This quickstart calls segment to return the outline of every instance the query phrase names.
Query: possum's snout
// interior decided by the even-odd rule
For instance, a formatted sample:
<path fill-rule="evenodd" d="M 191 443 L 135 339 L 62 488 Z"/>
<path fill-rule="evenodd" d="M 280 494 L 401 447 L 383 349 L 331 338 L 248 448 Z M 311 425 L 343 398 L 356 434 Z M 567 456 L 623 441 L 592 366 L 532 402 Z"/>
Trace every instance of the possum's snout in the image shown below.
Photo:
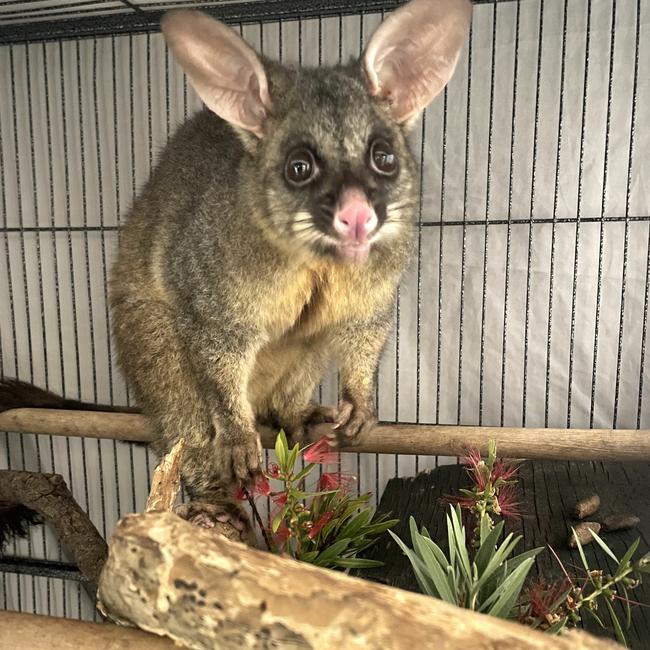
<path fill-rule="evenodd" d="M 374 209 L 365 193 L 359 189 L 351 188 L 343 191 L 333 219 L 333 226 L 340 240 L 338 248 L 339 253 L 345 258 L 355 262 L 362 262 L 367 259 L 370 248 L 369 237 L 376 229 L 378 225 L 378 219 Z"/>

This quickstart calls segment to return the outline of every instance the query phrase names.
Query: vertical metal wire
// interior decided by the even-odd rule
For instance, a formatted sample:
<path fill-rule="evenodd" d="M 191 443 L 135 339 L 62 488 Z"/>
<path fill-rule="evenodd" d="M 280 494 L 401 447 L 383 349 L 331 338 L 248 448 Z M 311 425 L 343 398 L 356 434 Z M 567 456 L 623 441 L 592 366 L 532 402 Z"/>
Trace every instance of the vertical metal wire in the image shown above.
<path fill-rule="evenodd" d="M 583 197 L 583 183 L 586 119 L 588 92 L 591 16 L 591 0 L 587 0 L 586 17 L 585 40 L 584 79 L 583 85 L 581 119 L 580 147 L 578 175 L 578 190 L 576 219 L 574 261 L 571 308 L 568 379 L 567 402 L 567 427 L 571 427 L 572 405 L 572 395 L 575 343 L 575 331 L 578 277 L 579 269 L 580 237 Z"/>
<path fill-rule="evenodd" d="M 615 388 L 612 424 L 613 428 L 617 428 L 620 388 L 623 340 L 624 334 L 628 256 L 630 213 L 630 205 L 636 128 L 638 83 L 641 0 L 637 0 L 636 8 L 634 60 L 631 113 L 626 185 L 624 241 L 624 248 L 621 281 L 621 294 L 619 328 L 617 351 Z M 643 386 L 643 358 L 640 367 L 639 399 L 641 399 Z M 637 427 L 640 428 L 640 414 L 641 404 L 639 401 L 639 412 L 637 418 Z"/>
<path fill-rule="evenodd" d="M 64 69 L 64 51 L 63 42 L 59 41 L 59 54 L 61 69 L 60 89 L 61 93 L 62 134 L 64 169 L 64 183 L 65 209 L 67 228 L 67 245 L 69 258 L 70 288 L 73 321 L 74 349 L 77 386 L 77 395 L 81 395 L 81 379 L 78 319 L 76 305 L 75 274 L 75 267 L 73 251 L 71 228 L 71 210 L 70 187 L 69 159 L 67 129 L 67 119 L 66 108 L 67 104 Z M 67 436 L 65 440 L 68 471 L 68 480 L 72 490 L 73 481 L 72 458 L 70 440 Z M 67 588 L 65 580 L 62 585 L 63 591 L 63 616 L 67 617 Z"/>
<path fill-rule="evenodd" d="M 565 0 L 563 10 L 563 20 L 560 77 L 560 91 L 558 111 L 558 123 L 553 204 L 549 279 L 548 321 L 546 355 L 545 394 L 544 413 L 544 426 L 549 427 L 549 403 L 551 372 L 551 365 L 554 283 L 556 236 L 557 224 L 561 157 L 563 130 L 565 83 L 566 55 L 568 8 L 568 0 Z"/>
<path fill-rule="evenodd" d="M 110 404 L 114 404 L 111 342 L 110 333 L 108 302 L 108 287 L 106 247 L 104 225 L 104 204 L 103 181 L 101 154 L 101 138 L 98 107 L 99 103 L 97 84 L 97 41 L 96 37 L 93 41 L 92 58 L 92 86 L 94 110 L 95 142 L 97 170 L 98 213 L 100 228 L 100 236 L 105 327 L 106 342 L 108 351 L 107 366 Z M 107 538 L 107 527 L 104 482 L 103 459 L 101 440 L 96 440 L 98 458 L 100 498 L 101 499 L 102 527 L 103 537 Z"/>
<path fill-rule="evenodd" d="M 16 320 L 10 252 L 10 244 L 8 231 L 6 193 L 4 183 L 0 183 L 0 204 L 4 235 L 3 240 L 5 248 L 5 259 L 9 298 L 9 307 L 12 329 L 13 355 L 17 377 L 18 353 L 16 331 Z M 2 123 L 0 120 L 0 178 L 5 178 L 5 170 Z M 10 451 L 9 433 L 4 432 L 4 446 L 6 450 L 7 468 L 12 470 L 12 463 Z M 21 611 L 21 590 L 19 578 L 16 577 L 18 606 L 18 610 Z M 3 572 L 3 591 L 5 607 L 8 601 L 6 577 Z M 0 361 L 2 365 L 0 369 L 3 377 L 5 372 L 4 363 L 0 347 Z M 15 553 L 15 543 L 12 541 L 11 546 Z"/>
<path fill-rule="evenodd" d="M 500 405 L 500 426 L 504 426 L 505 416 L 505 395 L 507 351 L 508 316 L 510 290 L 512 215 L 513 202 L 515 145 L 516 141 L 518 72 L 520 35 L 520 6 L 521 0 L 517 0 L 515 19 L 515 33 L 513 65 L 513 80 L 510 147 L 507 214 L 506 247 L 506 262 L 504 284 L 504 300 L 502 346 Z"/>
<path fill-rule="evenodd" d="M 35 146 L 31 74 L 30 63 L 30 46 L 26 44 L 25 49 L 26 83 L 26 89 L 28 105 L 27 115 L 28 127 L 28 137 L 30 145 L 30 163 L 33 199 L 34 218 L 37 229 L 34 235 L 36 248 L 37 270 L 42 335 L 44 376 L 45 386 L 49 387 L 48 359 L 47 354 L 46 324 L 44 300 L 41 243 L 40 239 L 41 235 L 40 231 L 39 204 L 37 186 L 36 159 Z M 37 467 L 37 471 L 43 471 L 40 440 L 40 436 L 34 434 Z M 46 530 L 42 527 L 40 533 L 43 557 L 47 557 Z M 52 609 L 51 604 L 50 580 L 46 579 L 46 599 L 48 610 Z M 36 604 L 36 594 L 35 579 L 32 578 L 33 591 L 32 596 L 34 612 L 38 611 Z M 52 446 L 52 439 L 50 435 L 49 440 Z"/>
<path fill-rule="evenodd" d="M 136 190 L 136 178 L 135 139 L 134 81 L 133 54 L 133 36 L 129 33 L 129 107 L 130 129 L 130 150 L 131 172 L 132 183 L 131 184 L 131 198 L 135 200 Z M 134 459 L 134 447 L 131 443 L 129 446 L 129 458 L 131 483 L 132 511 L 135 512 L 137 508 L 136 503 L 136 485 Z M 127 402 L 129 395 L 127 386 Z M 185 101 L 185 106 L 187 111 L 187 101 Z"/>
<path fill-rule="evenodd" d="M 522 410 L 522 427 L 526 427 L 527 403 L 528 358 L 529 348 L 530 320 L 531 286 L 531 264 L 533 251 L 535 202 L 539 123 L 540 102 L 539 101 L 540 93 L 543 45 L 544 0 L 540 0 L 537 61 L 534 124 L 532 171 L 531 188 L 529 230 L 527 258 L 526 284 L 524 340 L 523 381 Z"/>
<path fill-rule="evenodd" d="M 594 351 L 592 371 L 589 427 L 593 429 L 594 419 L 597 375 L 598 351 L 602 290 L 603 255 L 604 241 L 604 220 L 606 209 L 607 185 L 608 179 L 611 124 L 612 94 L 614 71 L 615 39 L 616 7 L 616 1 L 612 0 L 612 6 L 608 81 L 606 127 L 604 145 L 604 158 L 603 181 L 599 228 L 599 243 L 595 323 L 594 334 Z"/>
<path fill-rule="evenodd" d="M 448 91 L 446 86 L 443 92 L 442 153 L 440 189 L 440 214 L 439 237 L 438 278 L 437 330 L 436 373 L 436 395 L 435 418 L 436 424 L 440 423 L 441 382 L 443 341 L 442 332 L 443 294 L 443 286 L 444 234 L 446 175 L 448 132 Z M 438 464 L 438 455 L 435 459 L 436 467 Z"/>
<path fill-rule="evenodd" d="M 472 56 L 473 26 L 471 23 L 469 33 L 468 55 L 467 104 L 465 145 L 463 199 L 462 238 L 460 293 L 459 328 L 458 367 L 457 402 L 457 424 L 461 424 L 462 416 L 462 393 L 464 314 L 465 283 L 467 248 L 467 224 L 468 200 L 470 145 L 471 105 Z"/>
<path fill-rule="evenodd" d="M 115 196 L 116 214 L 116 219 L 118 227 L 117 236 L 117 240 L 119 244 L 121 217 L 120 188 L 120 152 L 118 130 L 118 119 L 117 98 L 118 94 L 117 83 L 117 73 L 115 40 L 115 36 L 111 36 L 112 88 L 113 130 L 114 158 Z M 117 516 L 122 517 L 119 474 L 118 453 L 118 448 L 117 441 L 113 439 L 112 443 L 114 459 L 114 463 L 113 474 L 116 487 L 115 491 L 116 507 Z M 110 343 L 110 318 L 107 321 L 107 334 L 108 340 Z M 113 399 L 113 393 L 112 391 L 113 383 L 111 379 L 111 399 Z"/>
<path fill-rule="evenodd" d="M 479 371 L 479 403 L 478 422 L 479 426 L 483 424 L 484 371 L 485 349 L 485 331 L 487 296 L 487 286 L 489 251 L 489 238 L 490 212 L 493 142 L 494 107 L 496 42 L 497 30 L 497 6 L 495 2 L 493 9 L 491 52 L 490 92 L 489 109 L 488 150 L 487 154 L 485 220 L 484 235 L 484 253 L 481 310 L 480 356 Z"/>
<path fill-rule="evenodd" d="M 19 144 L 17 111 L 13 112 L 14 147 L 16 157 L 15 168 L 16 172 L 17 206 L 17 212 L 19 227 L 19 236 L 25 304 L 25 310 L 28 345 L 29 379 L 33 381 L 34 373 L 31 322 L 31 315 L 26 267 L 22 197 L 22 187 L 20 169 L 20 151 Z M 9 51 L 12 105 L 16 107 L 16 92 L 14 50 L 14 45 L 9 45 Z M 19 440 L 21 463 L 21 468 L 26 470 L 26 460 L 24 438 L 20 435 Z M 22 611 L 21 575 L 16 580 L 19 611 Z M 31 538 L 27 537 L 28 554 L 32 557 L 32 547 Z M 18 364 L 16 364 L 16 377 L 19 377 L 19 371 Z M 35 580 L 32 576 L 32 586 Z"/>
<path fill-rule="evenodd" d="M 84 135 L 85 131 L 82 95 L 82 86 L 80 42 L 78 38 L 75 42 L 76 46 L 76 63 L 78 96 L 80 157 L 80 173 L 84 251 L 87 295 L 89 314 L 89 327 L 92 373 L 93 400 L 97 401 L 97 388 L 93 307 L 92 300 L 90 265 L 88 242 L 88 225 L 86 173 L 85 139 Z M 90 507 L 87 467 L 86 441 L 82 436 L 80 440 L 82 459 L 82 467 L 84 482 L 85 509 L 89 513 Z M 78 391 L 81 396 L 81 383 Z"/>

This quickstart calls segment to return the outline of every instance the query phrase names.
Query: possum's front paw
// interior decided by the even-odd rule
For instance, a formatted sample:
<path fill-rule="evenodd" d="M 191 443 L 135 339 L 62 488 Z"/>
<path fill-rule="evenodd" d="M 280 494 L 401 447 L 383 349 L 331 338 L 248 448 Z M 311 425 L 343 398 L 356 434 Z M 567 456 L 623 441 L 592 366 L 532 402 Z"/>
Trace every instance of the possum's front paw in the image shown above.
<path fill-rule="evenodd" d="M 261 472 L 262 449 L 258 433 L 250 433 L 242 436 L 223 436 L 218 445 L 216 462 L 216 469 L 220 477 L 226 482 L 239 485 L 245 485 L 252 484 Z"/>
<path fill-rule="evenodd" d="M 330 438 L 332 445 L 342 447 L 353 446 L 360 443 L 366 435 L 373 429 L 377 422 L 375 411 L 370 405 L 366 405 L 356 404 L 346 400 L 339 402 L 338 414 L 335 420 Z"/>
<path fill-rule="evenodd" d="M 184 519 L 191 523 L 204 528 L 213 529 L 217 532 L 231 539 L 248 542 L 252 540 L 252 529 L 249 517 L 240 505 L 234 501 L 224 500 L 215 503 L 196 501 L 180 504 L 174 508 L 174 512 Z"/>

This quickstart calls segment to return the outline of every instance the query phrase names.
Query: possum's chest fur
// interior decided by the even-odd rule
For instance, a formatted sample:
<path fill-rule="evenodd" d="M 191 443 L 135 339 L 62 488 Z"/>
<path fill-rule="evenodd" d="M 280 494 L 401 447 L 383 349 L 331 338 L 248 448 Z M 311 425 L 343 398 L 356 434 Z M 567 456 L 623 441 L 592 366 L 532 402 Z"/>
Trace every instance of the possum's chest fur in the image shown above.
<path fill-rule="evenodd" d="M 308 267 L 294 275 L 291 280 L 283 289 L 270 299 L 265 310 L 265 320 L 268 342 L 258 353 L 248 389 L 249 399 L 254 406 L 265 402 L 273 391 L 282 387 L 278 384 L 290 374 L 298 371 L 302 373 L 310 371 L 312 365 L 314 371 L 328 361 L 341 330 L 346 324 L 370 319 L 374 313 L 383 308 L 392 300 L 396 282 L 388 278 L 380 279 L 365 269 L 347 265 L 323 263 L 317 266 Z"/>

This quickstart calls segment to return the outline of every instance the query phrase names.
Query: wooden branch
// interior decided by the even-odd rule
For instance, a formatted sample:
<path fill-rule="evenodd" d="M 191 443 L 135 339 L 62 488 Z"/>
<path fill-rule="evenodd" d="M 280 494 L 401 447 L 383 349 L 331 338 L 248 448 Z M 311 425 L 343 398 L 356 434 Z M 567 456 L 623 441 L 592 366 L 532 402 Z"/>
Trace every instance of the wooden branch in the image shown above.
<path fill-rule="evenodd" d="M 0 648 L 16 648 L 22 650 L 77 650 L 81 649 L 104 650 L 165 650 L 172 650 L 178 647 L 169 639 L 149 634 L 140 630 L 108 624 L 91 623 L 46 616 L 0 611 Z"/>
<path fill-rule="evenodd" d="M 0 501 L 4 501 L 23 504 L 39 513 L 43 519 L 56 533 L 61 543 L 70 553 L 83 575 L 92 583 L 96 584 L 107 555 L 107 544 L 90 520 L 86 512 L 79 506 L 60 475 L 21 471 L 0 470 Z"/>
<path fill-rule="evenodd" d="M 520 428 L 410 424 L 384 424 L 377 427 L 360 446 L 341 451 L 398 454 L 438 455 L 454 456 L 462 454 L 469 446 L 476 447 L 486 454 L 488 441 L 492 439 L 497 442 L 500 456 L 515 458 L 578 460 L 650 461 L 650 430 L 598 429 Z M 113 439 L 140 442 L 151 442 L 152 433 L 145 417 L 135 414 L 57 410 L 52 409 L 13 409 L 0 414 L 0 431 Z M 266 429 L 260 432 L 264 448 L 273 448 L 276 432 Z M 310 434 L 315 437 L 326 432 L 328 425 L 318 425 Z"/>
<path fill-rule="evenodd" d="M 377 584 L 258 551 L 191 525 L 170 513 L 151 513 L 128 516 L 121 521 L 112 539 L 108 559 L 99 584 L 100 608 L 114 618 L 131 622 L 148 631 L 167 636 L 196 650 L 275 647 L 308 648 L 374 648 L 391 649 L 432 647 L 516 650 L 567 650 L 613 648 L 612 644 L 578 632 L 566 637 L 551 637 L 517 624 L 460 609 L 436 599 Z"/>
<path fill-rule="evenodd" d="M 168 454 L 163 457 L 153 473 L 151 488 L 145 508 L 145 512 L 158 511 L 172 511 L 180 488 L 181 480 L 181 466 L 185 444 L 185 440 L 182 437 L 172 448 Z"/>

